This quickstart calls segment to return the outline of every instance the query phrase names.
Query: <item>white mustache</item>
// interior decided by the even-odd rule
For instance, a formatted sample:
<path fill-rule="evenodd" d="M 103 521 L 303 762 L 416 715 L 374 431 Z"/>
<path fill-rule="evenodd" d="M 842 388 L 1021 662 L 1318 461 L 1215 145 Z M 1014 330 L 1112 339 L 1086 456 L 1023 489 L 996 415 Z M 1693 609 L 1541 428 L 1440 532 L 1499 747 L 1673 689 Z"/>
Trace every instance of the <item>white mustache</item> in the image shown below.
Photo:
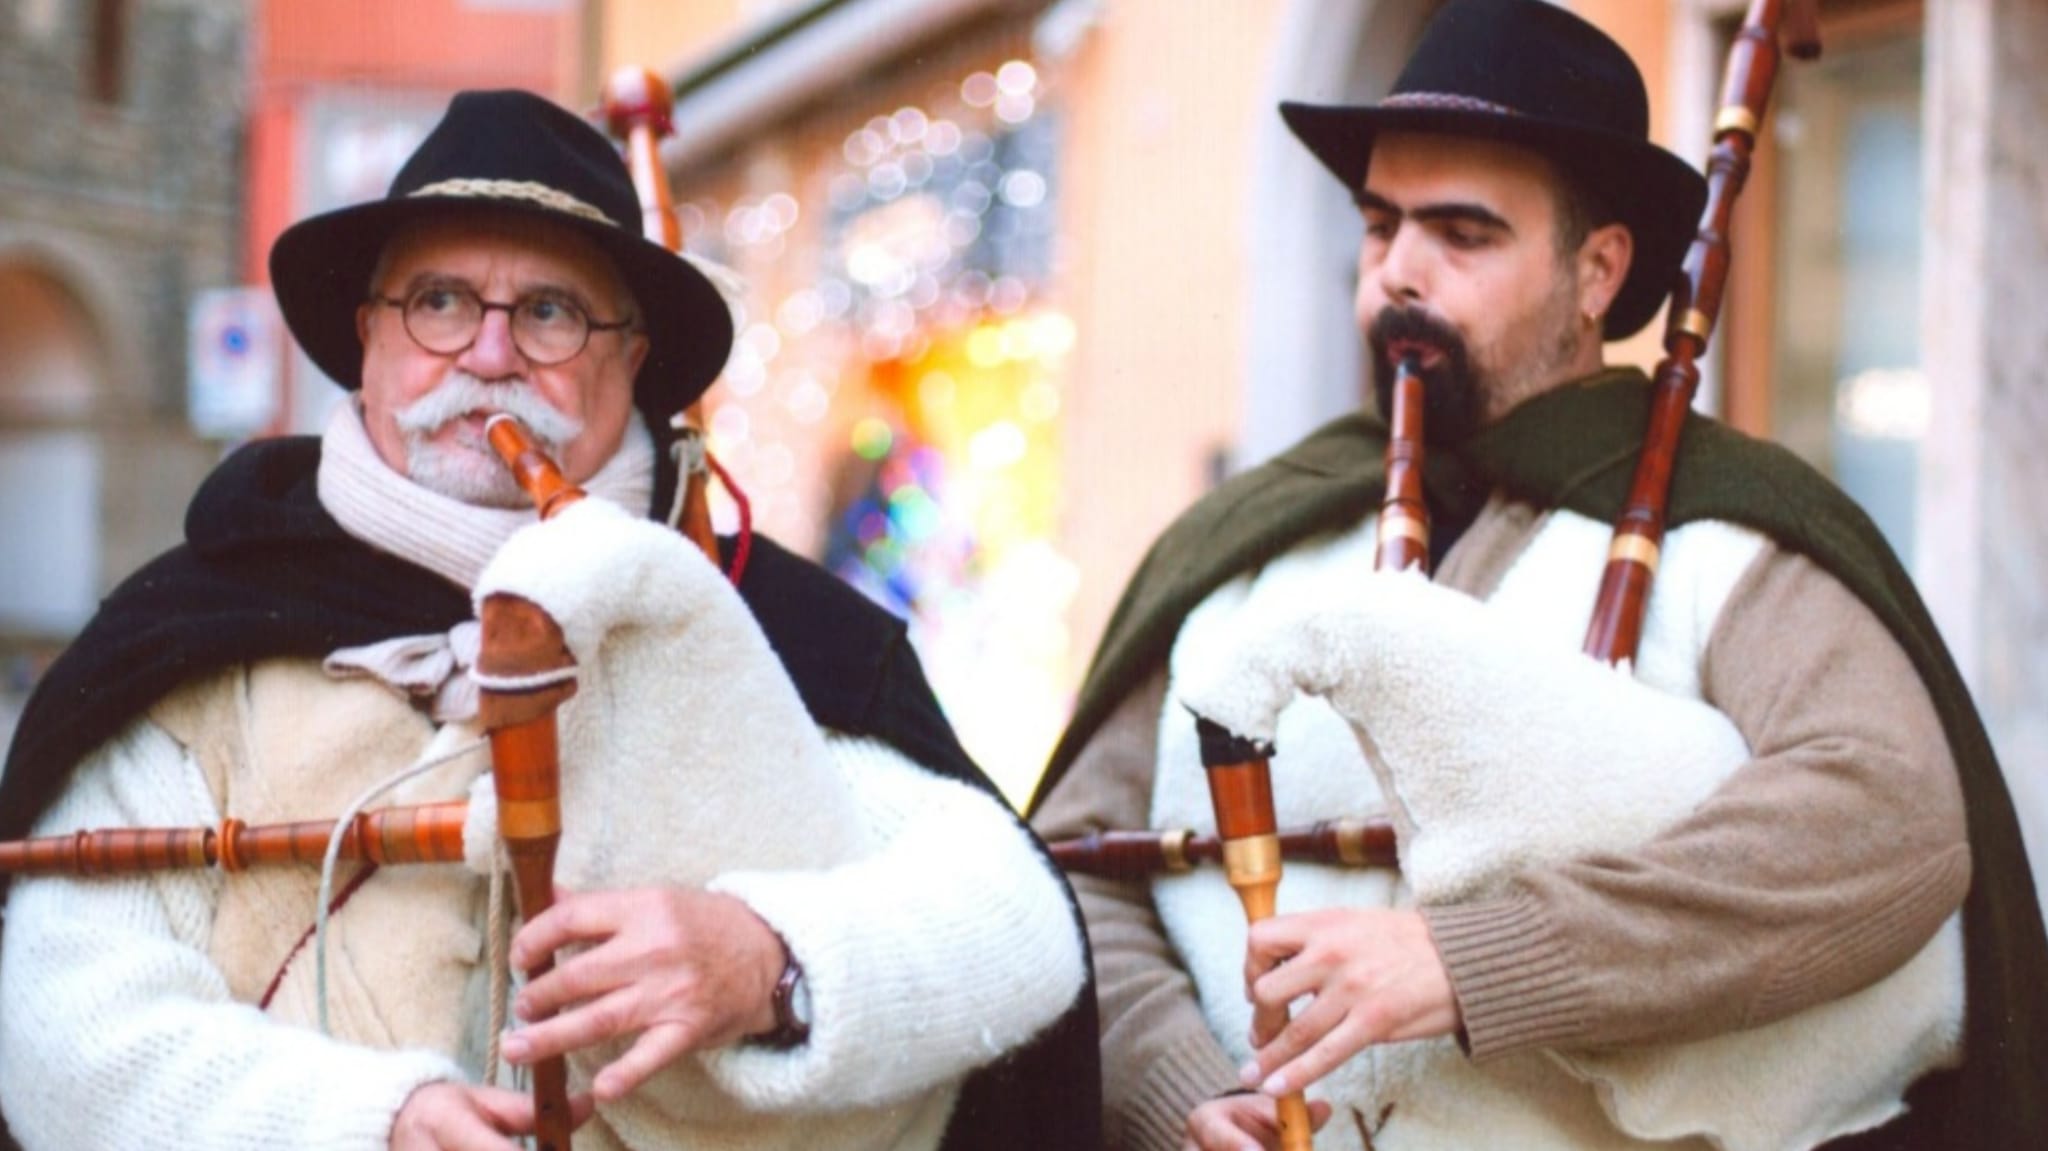
<path fill-rule="evenodd" d="M 556 409 L 544 399 L 535 387 L 523 381 L 486 383 L 467 373 L 452 370 L 435 389 L 394 413 L 394 422 L 404 434 L 427 434 L 452 421 L 474 413 L 499 411 L 520 421 L 540 442 L 555 450 L 582 434 L 584 423 Z"/>

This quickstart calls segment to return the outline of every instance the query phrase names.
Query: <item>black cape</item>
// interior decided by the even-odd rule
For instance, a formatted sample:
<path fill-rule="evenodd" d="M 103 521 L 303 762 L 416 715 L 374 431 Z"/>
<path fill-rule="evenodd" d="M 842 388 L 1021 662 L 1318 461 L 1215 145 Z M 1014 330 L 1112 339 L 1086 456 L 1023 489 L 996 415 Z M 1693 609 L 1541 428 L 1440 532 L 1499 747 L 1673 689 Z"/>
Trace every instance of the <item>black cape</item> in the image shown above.
<path fill-rule="evenodd" d="M 186 540 L 124 581 L 40 682 L 21 715 L 0 783 L 0 839 L 22 839 L 81 758 L 184 681 L 244 662 L 278 656 L 322 657 L 337 648 L 446 629 L 472 616 L 469 594 L 441 577 L 363 544 L 343 531 L 319 504 L 315 484 L 320 448 L 316 438 L 294 437 L 253 443 L 223 462 L 195 495 L 186 520 Z M 902 623 L 814 565 L 757 535 L 738 589 L 781 660 L 809 713 L 820 725 L 885 741 L 930 771 L 1002 798 L 958 742 L 925 678 Z M 1099 1062 L 1092 977 L 1074 1006 L 1033 1042 L 971 1077 L 957 1101 L 944 1151 L 1057 1148 L 1093 1149 L 1100 1145 Z"/>
<path fill-rule="evenodd" d="M 1963 1068 L 1924 1077 L 1908 1095 L 1909 1114 L 1875 1131 L 1829 1143 L 1828 1151 L 2048 1147 L 2048 941 L 2015 811 L 1981 719 L 1910 578 L 1867 516 L 1840 491 L 1792 454 L 1694 414 L 1684 429 L 1666 514 L 1670 526 L 1712 518 L 1747 525 L 1821 565 L 1874 611 L 1908 654 L 1932 696 L 1955 760 L 1966 805 L 1973 878 L 1964 905 L 1967 996 Z M 1210 592 L 1237 574 L 1263 565 L 1313 534 L 1354 525 L 1379 504 L 1384 487 L 1385 428 L 1357 414 L 1333 422 L 1267 465 L 1233 478 L 1177 520 L 1153 545 L 1115 609 L 1032 806 L 1035 810 L 1130 687 L 1163 662 L 1184 617 Z M 1624 503 L 1648 419 L 1650 384 L 1637 370 L 1617 370 L 1536 397 L 1456 450 L 1426 453 L 1424 488 L 1437 523 L 1467 524 L 1496 487 L 1545 507 L 1564 507 L 1611 523 Z"/>

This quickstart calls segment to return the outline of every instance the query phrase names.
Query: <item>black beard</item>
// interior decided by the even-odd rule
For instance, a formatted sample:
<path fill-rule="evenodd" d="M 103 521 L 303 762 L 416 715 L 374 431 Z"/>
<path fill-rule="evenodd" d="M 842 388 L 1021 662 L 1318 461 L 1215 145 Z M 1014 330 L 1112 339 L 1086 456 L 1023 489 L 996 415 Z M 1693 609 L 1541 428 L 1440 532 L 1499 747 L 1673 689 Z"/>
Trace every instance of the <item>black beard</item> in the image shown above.
<path fill-rule="evenodd" d="M 1441 353 L 1442 359 L 1418 371 L 1424 384 L 1423 425 L 1425 442 L 1442 446 L 1456 446 L 1477 430 L 1481 410 L 1479 383 L 1471 367 L 1469 350 L 1459 334 L 1447 325 L 1419 311 L 1404 310 L 1389 306 L 1378 313 L 1366 334 L 1371 352 L 1375 399 L 1383 418 L 1391 419 L 1395 370 L 1388 346 L 1405 341 L 1424 344 Z"/>

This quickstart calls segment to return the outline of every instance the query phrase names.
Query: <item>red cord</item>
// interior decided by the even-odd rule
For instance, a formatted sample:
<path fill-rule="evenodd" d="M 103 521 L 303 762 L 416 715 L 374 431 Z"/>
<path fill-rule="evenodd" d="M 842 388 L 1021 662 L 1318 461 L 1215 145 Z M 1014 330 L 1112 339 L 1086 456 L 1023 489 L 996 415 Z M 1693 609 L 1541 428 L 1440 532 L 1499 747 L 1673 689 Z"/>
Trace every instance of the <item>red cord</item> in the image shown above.
<path fill-rule="evenodd" d="M 750 501 L 729 474 L 707 450 L 705 454 L 706 464 L 736 504 L 740 522 L 739 530 L 736 538 L 733 558 L 727 573 L 730 580 L 735 586 L 741 581 L 750 553 L 753 533 Z"/>
<path fill-rule="evenodd" d="M 259 1010 L 267 1010 L 282 984 L 294 960 L 316 933 L 317 923 L 310 925 L 290 950 L 258 1003 Z M 334 916 L 352 896 L 378 869 L 378 863 L 369 862 L 359 869 L 332 901 L 328 909 L 328 916 Z"/>

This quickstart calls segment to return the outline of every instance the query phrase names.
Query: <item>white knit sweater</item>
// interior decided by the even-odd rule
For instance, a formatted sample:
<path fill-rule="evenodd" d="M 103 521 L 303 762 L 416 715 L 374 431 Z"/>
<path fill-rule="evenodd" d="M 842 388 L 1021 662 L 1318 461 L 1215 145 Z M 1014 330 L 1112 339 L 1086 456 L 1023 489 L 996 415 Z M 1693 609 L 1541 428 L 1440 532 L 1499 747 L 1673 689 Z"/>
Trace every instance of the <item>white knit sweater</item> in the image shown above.
<path fill-rule="evenodd" d="M 803 1138 L 774 1145 L 931 1148 L 943 1132 L 957 1078 L 1035 1033 L 1069 1004 L 1082 976 L 1080 949 L 1060 891 L 1013 823 L 984 795 L 926 773 L 883 744 L 841 736 L 829 741 L 870 831 L 885 847 L 865 860 L 828 872 L 728 873 L 707 886 L 741 897 L 783 935 L 805 964 L 814 1012 L 812 1041 L 790 1053 L 734 1047 L 702 1056 L 703 1069 L 746 1108 L 772 1114 L 880 1107 L 860 1143 L 832 1140 L 835 1116 L 765 1125 Z M 277 1022 L 231 996 L 226 977 L 207 955 L 223 881 L 217 874 L 188 872 L 129 879 L 40 879 L 18 882 L 9 901 L 0 976 L 0 1085 L 14 1132 L 28 1150 L 160 1146 L 168 1131 L 194 1151 L 285 1147 L 364 1151 L 385 1147 L 392 1118 L 408 1094 L 423 1082 L 467 1078 L 453 1051 L 372 1050 Z M 199 764 L 156 723 L 134 723 L 82 765 L 63 797 L 36 826 L 39 836 L 82 827 L 213 824 L 220 816 Z M 737 1136 L 692 1147 L 762 1146 Z"/>
<path fill-rule="evenodd" d="M 270 1016 L 250 1006 L 293 923 L 312 921 L 305 876 L 180 873 L 126 879 L 41 879 L 14 885 L 0 966 L 0 1085 L 16 1135 L 27 1148 L 128 1148 L 164 1143 L 193 1148 L 383 1148 L 400 1105 L 420 1083 L 473 1076 L 484 1021 L 475 998 L 480 878 L 445 866 L 378 877 L 340 919 L 339 1041 L 309 1031 L 311 961 L 296 963 Z M 880 742 L 825 733 L 822 787 L 858 825 L 837 867 L 722 870 L 678 841 L 680 878 L 740 897 L 777 930 L 804 964 L 814 1012 L 810 1042 L 789 1053 L 742 1047 L 703 1053 L 665 1078 L 683 1097 L 715 1092 L 718 1125 L 648 1133 L 645 1112 L 605 1114 L 578 1135 L 578 1146 L 927 1149 L 937 1146 L 962 1076 L 1037 1033 L 1071 1002 L 1084 977 L 1080 943 L 1059 885 L 997 800 L 926 772 Z M 194 686 L 174 701 L 182 742 L 156 718 L 139 719 L 85 761 L 35 834 L 99 826 L 211 825 L 252 805 L 309 816 L 357 763 L 320 764 L 317 715 L 338 735 L 359 726 L 413 755 L 433 739 L 454 742 L 369 683 L 325 683 L 311 661 L 271 661 Z M 609 692 L 594 680 L 568 716 L 566 740 L 599 719 Z M 454 765 L 410 802 L 462 793 L 465 770 Z M 397 959 L 377 952 L 417 928 L 435 941 Z M 747 837 L 747 812 L 728 809 L 732 832 Z M 789 796 L 762 794 L 756 806 L 784 807 Z M 256 909 L 265 923 L 244 923 L 238 910 Z M 778 754 L 804 741 L 771 737 Z M 744 789 L 724 801 L 746 806 Z"/>

